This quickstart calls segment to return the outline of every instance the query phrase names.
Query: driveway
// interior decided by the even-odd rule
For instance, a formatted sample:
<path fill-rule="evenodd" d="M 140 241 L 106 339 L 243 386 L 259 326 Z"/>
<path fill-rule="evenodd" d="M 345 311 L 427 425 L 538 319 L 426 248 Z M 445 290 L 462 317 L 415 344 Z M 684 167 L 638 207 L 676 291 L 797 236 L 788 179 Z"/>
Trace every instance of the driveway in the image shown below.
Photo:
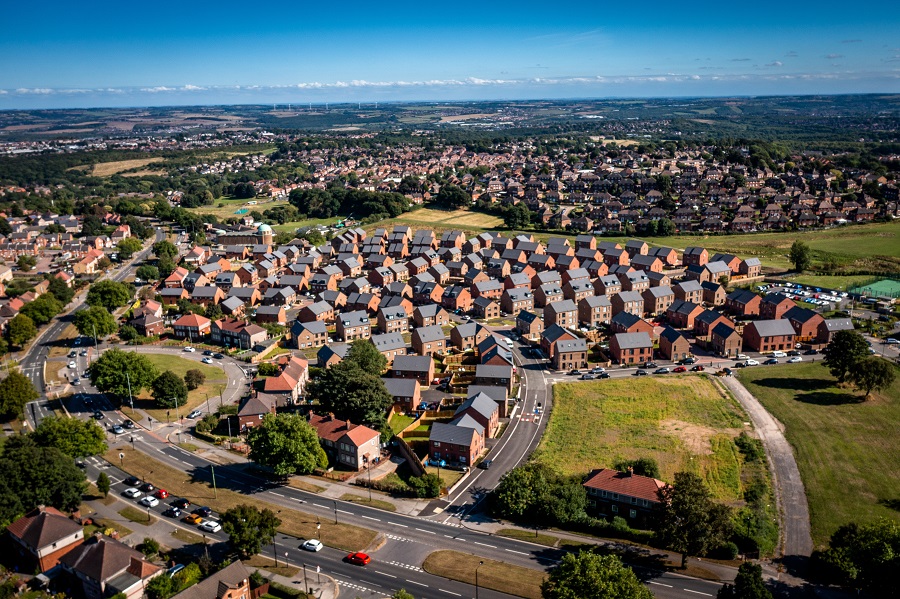
<path fill-rule="evenodd" d="M 765 447 L 773 476 L 777 504 L 781 518 L 782 538 L 782 554 L 786 557 L 793 556 L 810 557 L 813 547 L 811 535 L 808 505 L 804 487 L 793 452 L 782 431 L 782 426 L 735 377 L 721 377 L 720 379 L 733 394 L 747 412 Z"/>

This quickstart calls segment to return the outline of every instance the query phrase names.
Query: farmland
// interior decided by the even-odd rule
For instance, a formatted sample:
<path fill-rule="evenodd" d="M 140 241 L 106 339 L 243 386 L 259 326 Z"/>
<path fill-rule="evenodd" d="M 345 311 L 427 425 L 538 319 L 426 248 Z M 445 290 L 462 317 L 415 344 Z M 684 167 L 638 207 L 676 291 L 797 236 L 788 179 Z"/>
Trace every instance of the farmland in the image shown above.
<path fill-rule="evenodd" d="M 784 425 L 787 439 L 793 448 L 809 501 L 813 541 L 821 547 L 838 527 L 849 522 L 868 523 L 880 517 L 897 518 L 896 505 L 900 495 L 900 449 L 897 444 L 897 432 L 900 428 L 900 381 L 895 381 L 892 387 L 861 403 L 858 392 L 840 387 L 821 363 L 800 364 L 747 369 L 740 372 L 739 378 L 773 416 Z"/>
<path fill-rule="evenodd" d="M 461 229 L 476 232 L 503 226 L 503 220 L 498 217 L 484 213 L 464 210 L 448 211 L 426 208 L 422 208 L 402 215 L 394 220 L 398 223 L 421 227 L 425 226 L 430 228 L 439 227 L 445 229 Z M 378 226 L 384 226 L 383 222 Z"/>
<path fill-rule="evenodd" d="M 733 440 L 743 429 L 746 418 L 735 401 L 722 393 L 706 376 L 671 376 L 662 378 L 623 379 L 582 383 L 557 384 L 554 388 L 554 405 L 545 435 L 536 453 L 536 459 L 565 474 L 585 473 L 593 468 L 610 467 L 619 459 L 652 458 L 659 464 L 662 479 L 671 481 L 677 471 L 692 471 L 702 476 L 718 499 L 731 502 L 740 500 L 742 491 L 741 478 L 742 460 Z"/>

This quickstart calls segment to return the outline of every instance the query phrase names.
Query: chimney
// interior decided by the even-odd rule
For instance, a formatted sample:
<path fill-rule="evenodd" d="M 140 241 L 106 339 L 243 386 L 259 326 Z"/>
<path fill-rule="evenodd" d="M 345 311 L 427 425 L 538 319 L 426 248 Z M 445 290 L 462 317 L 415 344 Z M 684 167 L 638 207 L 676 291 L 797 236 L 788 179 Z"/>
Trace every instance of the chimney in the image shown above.
<path fill-rule="evenodd" d="M 634 475 L 634 471 L 633 467 L 629 466 L 627 469 L 627 475 L 630 477 Z"/>

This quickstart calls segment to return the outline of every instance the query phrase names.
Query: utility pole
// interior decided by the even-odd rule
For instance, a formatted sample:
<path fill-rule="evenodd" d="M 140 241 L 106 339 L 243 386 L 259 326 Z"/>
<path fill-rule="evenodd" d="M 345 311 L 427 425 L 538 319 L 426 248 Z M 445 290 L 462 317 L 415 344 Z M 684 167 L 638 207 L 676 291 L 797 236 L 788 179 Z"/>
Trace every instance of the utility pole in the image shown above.
<path fill-rule="evenodd" d="M 126 371 L 126 378 L 128 387 L 130 406 L 133 412 L 134 409 L 133 406 L 133 398 L 132 391 L 130 383 L 130 376 L 129 372 Z M 132 416 L 133 418 L 133 413 Z"/>
<path fill-rule="evenodd" d="M 335 525 L 339 524 L 338 523 L 338 518 L 337 505 L 336 500 L 333 500 L 334 508 Z"/>
<path fill-rule="evenodd" d="M 217 498 L 217 488 L 214 469 L 214 465 L 210 465 L 212 481 L 214 489 L 214 498 L 218 499 Z"/>
<path fill-rule="evenodd" d="M 205 392 L 207 409 L 208 413 L 211 413 L 211 409 L 210 408 L 208 392 Z"/>

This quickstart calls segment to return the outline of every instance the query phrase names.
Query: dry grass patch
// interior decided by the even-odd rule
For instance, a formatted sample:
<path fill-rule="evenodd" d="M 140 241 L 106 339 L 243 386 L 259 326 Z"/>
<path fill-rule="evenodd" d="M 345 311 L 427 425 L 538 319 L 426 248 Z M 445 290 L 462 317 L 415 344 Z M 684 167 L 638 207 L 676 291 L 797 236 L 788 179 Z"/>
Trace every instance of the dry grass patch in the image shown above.
<path fill-rule="evenodd" d="M 423 208 L 402 214 L 397 220 L 411 225 L 420 224 L 427 224 L 442 225 L 447 228 L 465 229 L 471 227 L 485 229 L 503 226 L 503 220 L 493 215 L 465 210 L 448 211 L 428 208 Z"/>
<path fill-rule="evenodd" d="M 318 494 L 323 492 L 325 488 L 307 481 L 301 478 L 295 476 L 288 479 L 288 486 L 299 489 L 304 491 Z"/>
<path fill-rule="evenodd" d="M 93 167 L 93 176 L 102 177 L 106 177 L 128 170 L 144 167 L 150 164 L 162 162 L 165 159 L 158 157 L 154 158 L 147 158 L 97 163 Z"/>
<path fill-rule="evenodd" d="M 261 509 L 282 510 L 278 517 L 283 521 L 279 531 L 285 534 L 299 538 L 313 538 L 316 534 L 316 525 L 319 520 L 316 516 L 265 502 L 228 489 L 219 488 L 216 497 L 210 482 L 186 480 L 186 474 L 129 447 L 125 446 L 109 450 L 103 457 L 112 464 L 119 466 L 119 452 L 124 453 L 124 470 L 142 480 L 149 480 L 159 487 L 167 489 L 171 495 L 184 497 L 199 505 L 206 505 L 218 512 L 222 513 L 240 504 L 249 502 Z M 377 532 L 344 523 L 334 524 L 330 519 L 321 520 L 320 540 L 326 545 L 348 551 L 362 551 L 377 537 Z"/>
<path fill-rule="evenodd" d="M 478 582 L 480 587 L 531 599 L 540 599 L 541 595 L 540 587 L 546 576 L 545 572 L 455 551 L 441 550 L 432 553 L 427 557 L 422 567 L 426 571 L 435 575 L 470 584 L 475 584 L 475 568 L 478 568 Z"/>
<path fill-rule="evenodd" d="M 345 494 L 340 497 L 341 500 L 361 505 L 364 505 L 390 512 L 396 512 L 396 506 L 389 502 L 377 499 L 368 499 L 370 498 L 351 494 Z"/>
<path fill-rule="evenodd" d="M 118 511 L 119 515 L 132 522 L 148 526 L 155 524 L 158 520 L 150 515 L 148 510 L 141 509 L 129 506 Z"/>
<path fill-rule="evenodd" d="M 611 467 L 618 459 L 653 458 L 659 464 L 662 480 L 672 480 L 677 471 L 690 471 L 702 476 L 718 499 L 732 501 L 741 499 L 741 458 L 733 440 L 743 427 L 746 418 L 736 401 L 723 395 L 706 376 L 673 376 L 619 379 L 582 383 L 562 383 L 554 386 L 554 406 L 545 435 L 535 457 L 563 474 L 583 474 L 592 468 Z"/>
<path fill-rule="evenodd" d="M 277 568 L 272 559 L 258 555 L 254 555 L 248 559 L 242 560 L 245 566 L 262 569 L 272 573 L 290 578 L 295 577 L 301 571 L 299 567 L 288 565 L 284 565 L 284 560 L 279 560 Z"/>
<path fill-rule="evenodd" d="M 201 544 L 205 542 L 203 536 L 189 531 L 179 527 L 176 527 L 171 534 L 173 537 L 186 544 Z"/>

